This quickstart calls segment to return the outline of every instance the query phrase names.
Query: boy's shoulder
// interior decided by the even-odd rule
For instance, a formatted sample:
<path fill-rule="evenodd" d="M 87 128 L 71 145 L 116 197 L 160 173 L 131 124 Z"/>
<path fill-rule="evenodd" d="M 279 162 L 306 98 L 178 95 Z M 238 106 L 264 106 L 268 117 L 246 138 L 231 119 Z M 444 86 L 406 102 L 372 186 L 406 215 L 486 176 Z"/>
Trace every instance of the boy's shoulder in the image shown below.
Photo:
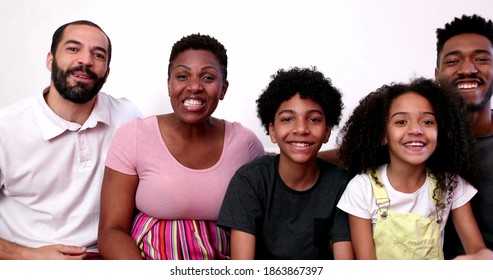
<path fill-rule="evenodd" d="M 276 167 L 276 162 L 278 162 L 279 155 L 264 155 L 245 164 L 238 169 L 239 172 L 248 172 L 249 170 L 256 169 L 272 169 Z"/>
<path fill-rule="evenodd" d="M 346 183 L 349 182 L 350 178 L 349 172 L 341 167 L 333 164 L 329 162 L 322 159 L 318 158 L 318 164 L 320 168 L 321 172 L 321 175 L 323 179 L 330 178 L 332 179 L 337 178 L 346 182 Z"/>

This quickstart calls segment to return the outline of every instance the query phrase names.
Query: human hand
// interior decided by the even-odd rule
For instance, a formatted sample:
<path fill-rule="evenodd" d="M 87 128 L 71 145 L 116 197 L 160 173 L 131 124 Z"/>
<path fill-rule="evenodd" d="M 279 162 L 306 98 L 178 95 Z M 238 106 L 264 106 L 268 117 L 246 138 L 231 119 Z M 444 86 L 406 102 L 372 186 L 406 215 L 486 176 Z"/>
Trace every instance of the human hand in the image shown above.
<path fill-rule="evenodd" d="M 81 260 L 85 259 L 86 255 L 86 248 L 84 247 L 73 246 L 58 244 L 53 245 L 49 245 L 31 249 L 28 257 L 29 259 L 46 260 Z"/>
<path fill-rule="evenodd" d="M 457 256 L 454 260 L 493 260 L 493 251 L 490 250 L 486 248 L 484 248 L 473 254 L 469 254 Z"/>

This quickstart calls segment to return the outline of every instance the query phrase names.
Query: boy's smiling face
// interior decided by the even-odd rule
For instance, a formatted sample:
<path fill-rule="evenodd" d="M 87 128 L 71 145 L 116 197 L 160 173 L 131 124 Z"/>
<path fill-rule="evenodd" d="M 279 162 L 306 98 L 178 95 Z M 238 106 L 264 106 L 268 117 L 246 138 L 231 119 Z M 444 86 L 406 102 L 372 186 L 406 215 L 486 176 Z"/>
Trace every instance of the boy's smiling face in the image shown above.
<path fill-rule="evenodd" d="M 281 159 L 286 159 L 296 163 L 305 163 L 316 159 L 319 151 L 322 145 L 327 142 L 330 136 L 331 127 L 326 124 L 324 111 L 321 106 L 310 98 L 302 99 L 298 93 L 290 99 L 282 103 L 276 112 L 274 122 L 269 125 L 269 132 L 271 141 L 279 146 L 281 155 Z"/>

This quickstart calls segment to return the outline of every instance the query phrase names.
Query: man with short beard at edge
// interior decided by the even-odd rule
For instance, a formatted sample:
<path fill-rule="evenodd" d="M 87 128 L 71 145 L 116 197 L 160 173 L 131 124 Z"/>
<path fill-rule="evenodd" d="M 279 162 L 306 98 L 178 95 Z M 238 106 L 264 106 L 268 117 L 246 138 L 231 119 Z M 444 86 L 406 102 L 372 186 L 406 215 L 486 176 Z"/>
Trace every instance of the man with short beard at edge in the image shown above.
<path fill-rule="evenodd" d="M 89 21 L 81 20 L 62 25 L 54 33 L 50 52 L 47 56 L 46 64 L 51 73 L 50 86 L 41 94 L 19 101 L 0 110 L 0 259 L 98 259 L 97 238 L 100 190 L 107 148 L 115 131 L 121 124 L 141 115 L 135 105 L 125 98 L 117 99 L 99 91 L 108 78 L 111 55 L 111 43 L 109 38 L 99 26 Z"/>
<path fill-rule="evenodd" d="M 493 93 L 492 79 L 493 75 L 493 24 L 491 20 L 487 20 L 478 15 L 468 16 L 464 15 L 460 18 L 456 18 L 442 28 L 436 29 L 437 43 L 437 66 L 435 70 L 435 78 L 441 85 L 450 87 L 465 98 L 467 106 L 467 111 L 473 134 L 477 141 L 480 163 L 483 173 L 477 186 L 478 192 L 471 200 L 472 209 L 486 246 L 490 249 L 493 249 L 493 194 L 493 114 L 491 108 L 491 97 Z M 464 254 L 464 250 L 451 220 L 445 229 L 444 249 L 445 259 L 451 259 Z"/>

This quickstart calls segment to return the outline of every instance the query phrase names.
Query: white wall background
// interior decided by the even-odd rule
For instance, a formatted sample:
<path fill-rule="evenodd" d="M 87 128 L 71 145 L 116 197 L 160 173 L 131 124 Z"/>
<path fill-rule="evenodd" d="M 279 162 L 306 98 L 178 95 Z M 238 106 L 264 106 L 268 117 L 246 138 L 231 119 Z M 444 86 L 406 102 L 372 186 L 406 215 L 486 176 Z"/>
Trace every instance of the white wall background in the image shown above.
<path fill-rule="evenodd" d="M 381 0 L 350 0 L 342 1 L 284 0 L 280 1 L 258 0 L 243 1 L 213 0 L 160 1 L 146 0 L 92 0 L 78 1 L 56 0 L 1 0 L 0 5 L 0 108 L 28 96 L 38 94 L 49 84 L 50 74 L 45 65 L 53 33 L 58 26 L 73 20 L 86 19 L 93 21 L 102 27 L 113 41 L 113 53 L 110 76 L 102 90 L 115 96 L 126 96 L 136 103 L 145 115 L 158 114 L 171 112 L 166 87 L 168 57 L 172 44 L 185 35 L 198 32 L 216 37 L 228 49 L 230 86 L 225 99 L 220 104 L 214 116 L 232 121 L 239 121 L 254 131 L 261 139 L 267 150 L 278 151 L 264 132 L 256 116 L 256 99 L 277 69 L 295 66 L 317 66 L 344 94 L 345 109 L 342 124 L 362 97 L 384 84 L 392 82 L 407 82 L 411 77 L 422 76 L 433 78 L 435 63 L 435 30 L 456 17 L 474 13 L 493 20 L 493 0 L 423 0 L 403 1 Z M 338 131 L 336 127 L 329 142 L 323 148 L 333 148 Z"/>

